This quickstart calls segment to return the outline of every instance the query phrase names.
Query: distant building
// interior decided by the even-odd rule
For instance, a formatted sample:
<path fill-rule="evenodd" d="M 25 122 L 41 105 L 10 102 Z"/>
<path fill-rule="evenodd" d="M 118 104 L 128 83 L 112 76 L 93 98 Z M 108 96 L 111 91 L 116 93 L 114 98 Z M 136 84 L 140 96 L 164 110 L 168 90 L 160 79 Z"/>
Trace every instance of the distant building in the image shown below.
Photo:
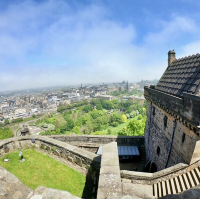
<path fill-rule="evenodd" d="M 15 116 L 18 117 L 22 117 L 26 115 L 27 113 L 26 114 L 26 109 L 24 108 L 20 108 L 22 109 L 16 109 L 15 112 Z"/>
<path fill-rule="evenodd" d="M 127 80 L 126 89 L 129 93 L 130 90 L 130 87 L 128 82 Z"/>
<path fill-rule="evenodd" d="M 98 95 L 97 98 L 103 99 L 111 101 L 114 97 L 110 95 Z"/>

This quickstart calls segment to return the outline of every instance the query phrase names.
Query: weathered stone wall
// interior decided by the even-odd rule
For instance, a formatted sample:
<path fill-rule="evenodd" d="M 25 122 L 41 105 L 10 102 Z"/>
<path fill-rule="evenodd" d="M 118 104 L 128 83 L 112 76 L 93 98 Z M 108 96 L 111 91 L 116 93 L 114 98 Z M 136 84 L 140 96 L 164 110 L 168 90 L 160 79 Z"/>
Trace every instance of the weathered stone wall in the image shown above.
<path fill-rule="evenodd" d="M 169 167 L 179 163 L 185 163 L 189 164 L 191 160 L 194 149 L 196 142 L 200 139 L 199 135 L 198 128 L 193 126 L 193 127 L 187 123 L 177 115 L 175 113 L 179 111 L 181 114 L 181 107 L 182 99 L 178 98 L 174 100 L 174 113 L 170 112 L 169 109 L 164 110 L 167 107 L 161 106 L 155 102 L 155 97 L 157 97 L 157 101 L 159 101 L 163 103 L 167 103 L 166 99 L 160 98 L 154 91 L 153 101 L 149 94 L 150 92 L 146 93 L 147 99 L 147 122 L 145 130 L 145 143 L 146 151 L 148 159 L 155 163 L 157 165 L 157 169 L 160 170 L 165 168 L 170 147 L 170 144 L 172 140 L 173 128 L 173 122 L 175 118 L 177 123 L 174 135 L 174 139 L 173 141 L 172 148 L 167 167 Z M 164 117 L 167 116 L 167 127 L 164 126 Z M 158 146 L 160 149 L 160 155 L 157 154 Z M 168 97 L 172 100 L 173 96 Z M 150 112 L 151 114 L 151 123 L 150 120 Z M 151 102 L 152 104 L 152 112 L 151 109 Z M 186 112 L 189 112 L 188 108 Z M 189 106 L 187 104 L 187 109 Z M 164 105 L 167 106 L 167 104 Z M 155 112 L 155 114 L 152 113 Z M 182 137 L 185 136 L 185 138 Z"/>
<path fill-rule="evenodd" d="M 179 120 L 184 124 L 195 130 L 195 131 L 198 130 L 198 126 L 200 125 L 200 97 L 191 94 L 185 93 L 183 93 L 183 97 L 178 97 L 161 91 L 157 90 L 154 88 L 150 88 L 146 86 L 145 88 L 144 86 L 144 95 L 146 99 L 152 102 L 157 105 L 171 115 L 175 117 Z"/>
<path fill-rule="evenodd" d="M 7 139 L 0 142 L 0 157 L 4 155 L 4 154 L 12 151 L 17 150 L 28 148 L 42 149 L 54 154 L 78 165 L 81 167 L 85 167 L 87 169 L 91 167 L 91 165 L 94 169 L 99 170 L 100 166 L 100 156 L 97 155 L 79 148 L 57 140 L 46 137 L 38 136 L 27 136 L 25 137 L 20 137 Z M 30 140 L 34 140 L 34 144 L 32 141 Z"/>

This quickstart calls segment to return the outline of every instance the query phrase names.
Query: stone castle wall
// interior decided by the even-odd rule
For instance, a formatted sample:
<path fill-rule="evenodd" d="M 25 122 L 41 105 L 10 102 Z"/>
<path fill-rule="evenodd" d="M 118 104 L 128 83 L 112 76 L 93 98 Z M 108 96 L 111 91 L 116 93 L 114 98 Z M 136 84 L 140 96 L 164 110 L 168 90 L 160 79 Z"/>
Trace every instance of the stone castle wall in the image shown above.
<path fill-rule="evenodd" d="M 6 154 L 7 153 L 18 150 L 29 148 L 41 149 L 58 156 L 69 161 L 74 163 L 81 167 L 86 167 L 84 168 L 88 169 L 92 166 L 95 170 L 99 170 L 100 166 L 100 157 L 97 155 L 79 148 L 57 140 L 46 137 L 40 136 L 26 136 L 24 137 L 19 137 L 7 139 L 0 142 L 0 157 Z"/>
<path fill-rule="evenodd" d="M 170 147 L 172 139 L 173 129 L 173 122 L 176 117 L 171 115 L 153 103 L 152 104 L 152 112 L 151 110 L 151 102 L 147 100 L 147 122 L 145 130 L 145 138 L 146 152 L 149 159 L 157 165 L 157 169 L 160 170 L 165 168 Z M 196 142 L 199 138 L 198 134 L 195 134 L 193 130 L 188 126 L 188 127 L 177 119 L 177 123 L 175 131 L 174 136 L 171 153 L 167 167 L 169 167 L 179 163 L 185 163 L 189 164 L 191 160 L 194 149 Z M 167 125 L 168 126 L 164 127 L 164 117 L 167 116 Z M 149 127 L 150 117 L 150 112 L 151 112 L 151 123 Z M 158 147 L 160 148 L 160 154 L 157 153 Z M 153 110 L 155 107 L 155 115 L 153 115 Z M 185 138 L 182 137 L 185 136 Z"/>

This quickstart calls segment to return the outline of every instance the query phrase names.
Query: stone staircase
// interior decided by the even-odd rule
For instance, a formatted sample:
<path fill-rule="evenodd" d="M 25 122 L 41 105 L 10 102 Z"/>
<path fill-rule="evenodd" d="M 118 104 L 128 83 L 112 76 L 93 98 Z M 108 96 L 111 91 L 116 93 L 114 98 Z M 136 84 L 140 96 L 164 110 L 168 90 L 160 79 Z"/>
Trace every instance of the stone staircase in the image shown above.
<path fill-rule="evenodd" d="M 198 185 L 200 185 L 200 166 L 198 166 L 194 168 L 190 170 L 189 170 L 185 173 L 181 174 L 167 180 L 164 180 L 157 183 L 153 184 L 153 196 L 160 198 L 167 195 L 172 194 L 177 194 L 187 190 Z"/>

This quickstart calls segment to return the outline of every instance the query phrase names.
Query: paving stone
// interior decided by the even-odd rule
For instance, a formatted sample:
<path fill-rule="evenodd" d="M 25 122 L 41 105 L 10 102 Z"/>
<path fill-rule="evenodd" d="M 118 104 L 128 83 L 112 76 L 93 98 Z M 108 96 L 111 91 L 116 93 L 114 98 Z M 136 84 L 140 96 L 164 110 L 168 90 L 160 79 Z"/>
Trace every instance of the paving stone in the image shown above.
<path fill-rule="evenodd" d="M 7 191 L 7 182 L 5 182 L 0 180 L 0 196 L 5 195 Z"/>

